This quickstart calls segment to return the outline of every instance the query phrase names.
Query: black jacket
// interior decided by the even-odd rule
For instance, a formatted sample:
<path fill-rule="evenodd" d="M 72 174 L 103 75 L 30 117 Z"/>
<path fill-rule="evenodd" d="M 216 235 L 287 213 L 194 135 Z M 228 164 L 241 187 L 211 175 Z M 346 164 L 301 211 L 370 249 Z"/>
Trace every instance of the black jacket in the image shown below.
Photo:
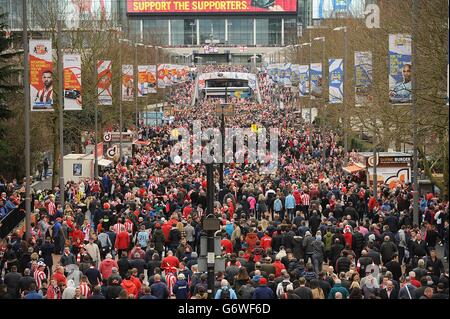
<path fill-rule="evenodd" d="M 336 273 L 343 272 L 348 272 L 350 269 L 351 262 L 349 258 L 343 256 L 339 258 L 338 259 L 336 263 Z"/>
<path fill-rule="evenodd" d="M 304 250 L 302 245 L 303 241 L 303 238 L 299 236 L 294 236 L 292 239 L 292 250 L 294 257 L 298 260 L 303 259 L 304 255 Z M 272 242 L 273 244 L 273 241 Z"/>

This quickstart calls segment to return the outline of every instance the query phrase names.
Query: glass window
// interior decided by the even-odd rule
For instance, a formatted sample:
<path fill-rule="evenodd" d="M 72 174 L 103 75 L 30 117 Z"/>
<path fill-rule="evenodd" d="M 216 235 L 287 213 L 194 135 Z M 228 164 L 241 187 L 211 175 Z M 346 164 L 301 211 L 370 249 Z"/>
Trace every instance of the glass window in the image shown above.
<path fill-rule="evenodd" d="M 228 43 L 234 45 L 253 45 L 253 19 L 228 19 Z"/>
<path fill-rule="evenodd" d="M 148 43 L 160 45 L 168 45 L 168 24 L 167 20 L 159 20 L 149 19 L 143 21 L 143 39 L 144 43 Z"/>
<path fill-rule="evenodd" d="M 269 43 L 269 20 L 267 19 L 256 19 L 256 44 L 259 45 L 268 45 Z"/>
<path fill-rule="evenodd" d="M 285 18 L 284 21 L 285 44 L 285 45 L 296 44 L 297 42 L 297 30 L 296 19 L 289 19 Z"/>
<path fill-rule="evenodd" d="M 170 20 L 171 26 L 171 45 L 174 46 L 184 45 L 184 20 Z"/>
<path fill-rule="evenodd" d="M 269 19 L 269 45 L 281 45 L 281 37 L 282 39 L 281 30 L 281 25 L 282 21 L 281 18 L 276 18 L 272 19 Z"/>
<path fill-rule="evenodd" d="M 210 19 L 205 19 L 203 20 L 199 20 L 200 38 L 200 45 L 204 45 L 206 40 L 218 40 L 222 43 L 225 43 L 225 19 L 218 19 L 214 20 Z"/>
<path fill-rule="evenodd" d="M 184 44 L 187 45 L 196 45 L 197 43 L 197 38 L 196 33 L 197 27 L 196 23 L 197 23 L 195 19 L 185 19 L 184 22 Z"/>

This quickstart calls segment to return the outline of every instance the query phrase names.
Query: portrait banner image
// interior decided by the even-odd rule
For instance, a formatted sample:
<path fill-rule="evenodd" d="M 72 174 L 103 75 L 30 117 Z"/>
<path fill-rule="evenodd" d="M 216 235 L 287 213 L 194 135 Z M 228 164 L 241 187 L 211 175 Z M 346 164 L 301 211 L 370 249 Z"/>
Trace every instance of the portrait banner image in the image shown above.
<path fill-rule="evenodd" d="M 329 103 L 334 104 L 343 103 L 343 96 L 344 88 L 343 77 L 344 73 L 343 68 L 343 59 L 329 59 Z"/>
<path fill-rule="evenodd" d="M 37 40 L 33 39 L 29 41 L 30 54 L 29 52 L 30 78 L 30 91 L 31 111 L 53 111 L 53 73 L 52 50 L 52 40 Z"/>
<path fill-rule="evenodd" d="M 389 101 L 394 104 L 408 104 L 412 103 L 412 88 L 411 84 L 412 72 L 412 62 L 411 39 L 411 35 L 407 34 L 391 34 L 389 37 Z"/>
<path fill-rule="evenodd" d="M 135 15 L 144 14 L 164 14 L 183 13 L 187 14 L 210 13 L 231 13 L 274 13 L 278 12 L 283 13 L 297 13 L 297 0 L 167 0 L 163 1 L 159 0 L 127 0 L 127 13 Z"/>
<path fill-rule="evenodd" d="M 159 88 L 164 88 L 171 85 L 171 76 L 169 73 L 169 65 L 165 64 L 159 64 L 157 67 L 158 87 Z"/>
<path fill-rule="evenodd" d="M 332 18 L 341 14 L 345 16 L 349 15 L 355 18 L 360 18 L 364 17 L 365 8 L 366 2 L 365 0 L 312 0 L 313 19 L 327 19 Z"/>
<path fill-rule="evenodd" d="M 300 65 L 300 72 L 299 89 L 299 93 L 300 97 L 310 96 L 309 95 L 309 65 Z"/>
<path fill-rule="evenodd" d="M 97 86 L 98 102 L 99 105 L 112 105 L 113 98 L 112 97 L 112 62 L 108 60 L 99 60 L 97 63 L 97 72 L 98 82 Z"/>
<path fill-rule="evenodd" d="M 65 54 L 63 58 L 64 72 L 64 110 L 82 110 L 82 99 L 81 76 L 81 56 L 78 54 Z"/>
<path fill-rule="evenodd" d="M 373 83 L 373 73 L 372 56 L 372 52 L 368 51 L 364 52 L 360 52 L 356 51 L 355 54 L 355 106 L 361 106 L 366 105 L 369 103 L 373 102 L 373 97 L 371 92 Z"/>
<path fill-rule="evenodd" d="M 122 101 L 133 101 L 134 99 L 134 78 L 133 65 L 122 65 Z"/>
<path fill-rule="evenodd" d="M 148 94 L 156 94 L 157 92 L 156 70 L 156 65 L 149 65 L 147 71 Z"/>
<path fill-rule="evenodd" d="M 148 93 L 148 81 L 147 83 L 148 75 L 148 67 L 150 66 L 143 65 L 139 65 L 138 68 L 138 97 L 145 97 Z"/>
<path fill-rule="evenodd" d="M 313 63 L 312 62 L 310 71 L 311 79 L 311 97 L 312 99 L 321 98 L 323 97 L 323 84 L 322 63 Z"/>
<path fill-rule="evenodd" d="M 290 78 L 292 86 L 293 85 L 298 85 L 300 81 L 300 66 L 296 64 L 292 64 L 291 67 L 291 74 Z"/>

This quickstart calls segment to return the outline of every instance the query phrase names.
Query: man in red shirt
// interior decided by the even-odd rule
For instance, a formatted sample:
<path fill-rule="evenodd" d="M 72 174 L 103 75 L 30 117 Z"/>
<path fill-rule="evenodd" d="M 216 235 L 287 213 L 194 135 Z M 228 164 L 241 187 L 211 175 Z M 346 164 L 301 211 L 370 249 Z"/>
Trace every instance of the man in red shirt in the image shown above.
<path fill-rule="evenodd" d="M 285 266 L 282 262 L 281 264 L 281 259 L 278 257 L 276 257 L 276 259 L 274 263 L 271 264 L 275 267 L 275 277 L 279 277 L 281 276 L 281 272 L 284 268 L 285 270 Z"/>
<path fill-rule="evenodd" d="M 128 251 L 128 249 L 130 242 L 130 238 L 127 231 L 126 231 L 124 226 L 122 224 L 121 226 L 120 231 L 117 235 L 115 243 L 115 248 L 117 251 L 119 256 L 122 256 L 122 251 Z"/>
<path fill-rule="evenodd" d="M 167 255 L 168 256 L 164 258 L 161 263 L 161 268 L 165 270 L 166 270 L 173 267 L 176 268 L 178 268 L 179 264 L 179 259 L 175 256 L 173 256 L 173 252 L 169 250 Z"/>
<path fill-rule="evenodd" d="M 260 241 L 261 245 L 261 247 L 265 250 L 269 249 L 267 248 L 272 248 L 271 244 L 272 240 L 273 239 L 269 236 L 269 232 L 266 231 Z"/>
<path fill-rule="evenodd" d="M 223 239 L 221 241 L 221 246 L 224 247 L 227 254 L 232 254 L 233 252 L 233 247 L 232 243 L 227 237 L 227 235 L 224 235 Z"/>
<path fill-rule="evenodd" d="M 81 230 L 77 225 L 75 225 L 75 229 L 72 233 L 72 240 L 73 254 L 76 255 L 79 253 L 80 248 L 83 244 L 84 238 L 84 234 Z"/>

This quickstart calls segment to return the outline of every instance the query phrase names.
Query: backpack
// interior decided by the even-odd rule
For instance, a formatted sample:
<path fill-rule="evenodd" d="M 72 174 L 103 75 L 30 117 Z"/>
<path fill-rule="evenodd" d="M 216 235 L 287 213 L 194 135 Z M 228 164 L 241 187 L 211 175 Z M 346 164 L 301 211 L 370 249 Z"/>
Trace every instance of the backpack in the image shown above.
<path fill-rule="evenodd" d="M 221 289 L 220 299 L 231 299 L 230 296 L 230 291 L 229 287 L 226 286 Z"/>
<path fill-rule="evenodd" d="M 291 283 L 289 282 L 283 281 L 282 284 L 283 289 L 284 293 L 287 293 L 287 286 Z"/>

